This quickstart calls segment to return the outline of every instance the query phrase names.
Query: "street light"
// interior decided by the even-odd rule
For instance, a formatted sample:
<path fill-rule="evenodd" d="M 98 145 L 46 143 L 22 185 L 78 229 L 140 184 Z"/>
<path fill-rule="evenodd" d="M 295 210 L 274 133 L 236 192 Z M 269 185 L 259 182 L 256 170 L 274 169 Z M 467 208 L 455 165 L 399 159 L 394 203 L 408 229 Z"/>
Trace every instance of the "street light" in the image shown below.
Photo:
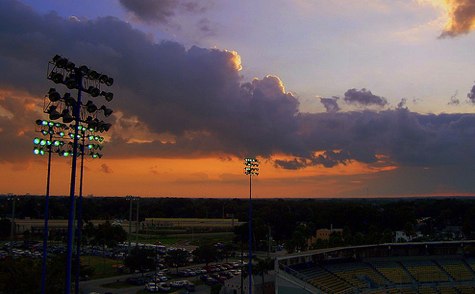
<path fill-rule="evenodd" d="M 91 70 L 85 65 L 77 67 L 74 63 L 59 55 L 55 55 L 48 64 L 47 78 L 58 84 L 63 84 L 69 89 L 77 89 L 77 99 L 73 98 L 68 92 L 62 98 L 58 98 L 57 91 L 52 87 L 48 93 L 49 103 L 45 104 L 44 112 L 49 114 L 51 121 L 63 117 L 63 122 L 67 121 L 71 122 L 73 128 L 71 150 L 72 157 L 69 206 L 66 271 L 65 294 L 71 293 L 71 279 L 72 257 L 74 233 L 75 197 L 76 173 L 79 139 L 81 138 L 80 131 L 82 124 L 87 124 L 87 128 L 92 130 L 101 132 L 108 131 L 112 124 L 103 122 L 97 118 L 97 111 L 90 116 L 87 109 L 91 104 L 87 106 L 82 104 L 82 96 L 83 92 L 87 93 L 92 97 L 104 96 L 107 101 L 112 101 L 113 94 L 101 90 L 102 85 L 111 86 L 114 80 L 106 75 Z M 79 287 L 76 284 L 76 293 Z M 98 157 L 94 152 L 94 156 Z"/>
<path fill-rule="evenodd" d="M 249 294 L 252 294 L 252 176 L 256 176 L 259 175 L 259 161 L 255 158 L 244 158 L 244 171 L 245 175 L 249 175 L 249 219 L 248 223 L 249 227 L 248 230 L 249 234 L 248 239 L 249 254 L 248 259 L 248 267 L 249 289 Z"/>

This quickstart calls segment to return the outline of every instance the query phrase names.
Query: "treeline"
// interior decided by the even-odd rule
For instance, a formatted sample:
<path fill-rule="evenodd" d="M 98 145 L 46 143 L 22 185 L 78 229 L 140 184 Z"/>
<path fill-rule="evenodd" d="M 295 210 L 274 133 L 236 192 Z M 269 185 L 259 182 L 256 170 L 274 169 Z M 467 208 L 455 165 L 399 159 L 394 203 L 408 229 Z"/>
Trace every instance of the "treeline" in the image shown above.
<path fill-rule="evenodd" d="M 273 239 L 279 241 L 291 240 L 296 232 L 304 227 L 306 236 L 312 234 L 319 228 L 344 228 L 352 236 L 373 234 L 382 235 L 392 231 L 417 229 L 426 234 L 430 234 L 447 226 L 462 226 L 464 232 L 468 235 L 475 230 L 475 199 L 458 197 L 457 198 L 365 199 L 335 199 L 331 200 L 309 199 L 253 199 L 253 219 L 257 232 L 262 231 L 261 239 L 268 234 L 269 228 Z M 220 218 L 233 216 L 240 221 L 246 221 L 248 217 L 248 199 L 240 199 L 141 198 L 139 202 L 140 219 L 152 217 L 177 218 Z M 83 219 L 87 221 L 93 219 L 128 219 L 130 202 L 123 197 L 90 197 L 83 200 Z M 15 218 L 43 218 L 44 208 L 44 197 L 36 196 L 17 196 Z M 50 219 L 68 219 L 69 197 L 50 197 Z M 0 197 L 0 216 L 4 218 L 10 217 L 13 203 L 5 197 Z M 136 203 L 134 202 L 134 219 L 136 211 Z"/>

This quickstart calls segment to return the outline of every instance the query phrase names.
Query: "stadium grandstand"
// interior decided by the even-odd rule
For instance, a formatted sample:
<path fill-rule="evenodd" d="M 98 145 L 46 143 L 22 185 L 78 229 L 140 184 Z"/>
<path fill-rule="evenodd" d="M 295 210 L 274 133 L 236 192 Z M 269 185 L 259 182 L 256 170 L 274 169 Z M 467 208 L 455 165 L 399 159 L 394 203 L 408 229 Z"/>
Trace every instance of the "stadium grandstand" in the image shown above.
<path fill-rule="evenodd" d="M 278 257 L 275 264 L 276 276 L 276 293 L 283 294 L 329 293 L 334 294 L 366 293 L 373 294 L 393 293 L 412 294 L 475 294 L 475 240 L 457 241 L 413 243 L 395 243 L 323 249 L 292 254 Z"/>

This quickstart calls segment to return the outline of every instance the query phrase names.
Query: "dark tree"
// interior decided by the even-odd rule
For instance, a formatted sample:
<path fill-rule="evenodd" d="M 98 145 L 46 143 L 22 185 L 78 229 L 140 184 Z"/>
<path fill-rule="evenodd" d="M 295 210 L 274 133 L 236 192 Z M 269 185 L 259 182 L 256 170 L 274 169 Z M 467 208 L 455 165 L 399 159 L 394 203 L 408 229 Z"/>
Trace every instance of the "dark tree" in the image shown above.
<path fill-rule="evenodd" d="M 156 259 L 155 250 L 151 249 L 147 249 L 138 247 L 134 247 L 131 251 L 131 255 L 128 255 L 124 261 L 124 265 L 130 269 L 132 273 L 136 270 L 139 270 L 142 274 L 146 270 L 154 269 L 156 266 Z"/>
<path fill-rule="evenodd" d="M 201 246 L 200 246 L 195 249 L 192 254 L 195 256 L 195 260 L 197 261 L 206 263 L 207 266 L 210 262 L 217 261 L 218 257 L 218 249 L 214 246 L 210 244 L 206 244 Z"/>

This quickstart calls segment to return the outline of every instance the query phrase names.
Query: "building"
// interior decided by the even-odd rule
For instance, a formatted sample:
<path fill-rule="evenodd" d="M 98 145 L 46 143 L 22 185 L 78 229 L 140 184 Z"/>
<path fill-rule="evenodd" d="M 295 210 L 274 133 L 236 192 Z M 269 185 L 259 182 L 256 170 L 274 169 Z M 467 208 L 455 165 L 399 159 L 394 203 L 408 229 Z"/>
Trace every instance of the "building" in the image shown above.
<path fill-rule="evenodd" d="M 343 229 L 337 228 L 333 229 L 332 225 L 330 229 L 325 228 L 317 229 L 315 235 L 313 236 L 307 241 L 308 245 L 309 246 L 310 246 L 316 242 L 317 240 L 321 240 L 326 241 L 330 240 L 331 233 L 332 234 L 338 234 L 342 235 L 343 233 Z"/>

